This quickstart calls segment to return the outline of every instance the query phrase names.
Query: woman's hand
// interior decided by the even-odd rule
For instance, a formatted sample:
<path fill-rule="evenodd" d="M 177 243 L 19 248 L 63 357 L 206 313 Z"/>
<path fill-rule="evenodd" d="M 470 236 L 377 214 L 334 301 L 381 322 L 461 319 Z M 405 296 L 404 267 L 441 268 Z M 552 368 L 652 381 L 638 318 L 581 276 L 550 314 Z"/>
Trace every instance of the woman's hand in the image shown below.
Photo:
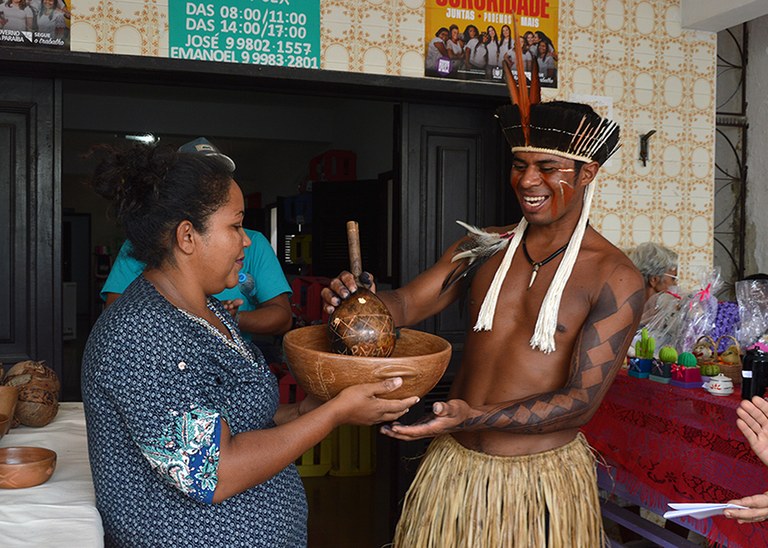
<path fill-rule="evenodd" d="M 326 404 L 338 407 L 339 424 L 364 425 L 371 425 L 395 420 L 409 411 L 410 407 L 416 404 L 420 399 L 415 396 L 398 400 L 386 399 L 379 397 L 395 390 L 402 385 L 402 378 L 394 377 L 380 382 L 356 385 L 343 390 Z"/>
<path fill-rule="evenodd" d="M 343 271 L 335 278 L 331 280 L 328 287 L 324 288 L 321 292 L 321 296 L 324 302 L 324 309 L 330 316 L 338 306 L 353 293 L 359 289 L 354 277 L 349 271 Z M 376 292 L 376 286 L 372 275 L 367 272 L 362 272 L 359 280 L 362 286 L 374 293 Z"/>
<path fill-rule="evenodd" d="M 763 493 L 739 499 L 728 501 L 728 503 L 748 507 L 744 509 L 727 509 L 724 514 L 726 518 L 736 519 L 738 523 L 757 522 L 764 521 L 768 516 L 768 493 Z"/>

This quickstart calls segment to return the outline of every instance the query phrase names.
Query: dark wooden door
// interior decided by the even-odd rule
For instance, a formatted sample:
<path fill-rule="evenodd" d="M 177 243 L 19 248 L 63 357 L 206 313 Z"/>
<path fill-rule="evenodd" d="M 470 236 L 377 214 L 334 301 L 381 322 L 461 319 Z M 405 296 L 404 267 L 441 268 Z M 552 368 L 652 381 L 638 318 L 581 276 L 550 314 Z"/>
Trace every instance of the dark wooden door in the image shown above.
<path fill-rule="evenodd" d="M 60 210 L 57 206 L 59 191 L 59 167 L 55 154 L 59 123 L 56 113 L 57 86 L 54 80 L 6 77 L 0 77 L 0 361 L 6 366 L 27 359 L 44 360 L 61 375 L 61 286 L 59 237 Z"/>
<path fill-rule="evenodd" d="M 503 173 L 503 150 L 501 133 L 491 108 L 468 108 L 433 105 L 408 104 L 403 107 L 401 121 L 401 238 L 401 283 L 405 283 L 433 264 L 451 244 L 467 232 L 455 222 L 460 220 L 473 225 L 484 226 L 502 223 L 506 177 Z M 437 334 L 451 342 L 454 348 L 451 370 L 455 368 L 461 356 L 466 319 L 457 302 L 438 315 L 425 321 L 418 328 Z"/>

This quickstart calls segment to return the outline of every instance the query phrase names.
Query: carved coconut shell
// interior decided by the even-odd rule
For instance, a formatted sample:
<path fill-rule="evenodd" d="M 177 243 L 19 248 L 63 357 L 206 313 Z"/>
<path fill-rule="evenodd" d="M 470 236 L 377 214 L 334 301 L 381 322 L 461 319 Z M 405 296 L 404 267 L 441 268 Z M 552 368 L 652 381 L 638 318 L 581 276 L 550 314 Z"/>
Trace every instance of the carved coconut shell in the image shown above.
<path fill-rule="evenodd" d="M 21 388 L 25 386 L 32 385 L 38 388 L 57 394 L 60 389 L 60 382 L 55 372 L 50 368 L 44 365 L 44 362 L 28 360 L 16 364 L 8 371 L 4 381 L 4 384 Z"/>
<path fill-rule="evenodd" d="M 49 424 L 55 417 L 58 411 L 59 404 L 56 394 L 38 387 L 26 386 L 20 389 L 14 417 L 23 425 L 27 426 L 40 427 Z"/>
<path fill-rule="evenodd" d="M 329 319 L 328 332 L 332 351 L 338 354 L 374 357 L 389 357 L 394 350 L 396 338 L 393 319 L 387 308 L 375 294 L 364 288 L 359 289 L 340 304 Z"/>

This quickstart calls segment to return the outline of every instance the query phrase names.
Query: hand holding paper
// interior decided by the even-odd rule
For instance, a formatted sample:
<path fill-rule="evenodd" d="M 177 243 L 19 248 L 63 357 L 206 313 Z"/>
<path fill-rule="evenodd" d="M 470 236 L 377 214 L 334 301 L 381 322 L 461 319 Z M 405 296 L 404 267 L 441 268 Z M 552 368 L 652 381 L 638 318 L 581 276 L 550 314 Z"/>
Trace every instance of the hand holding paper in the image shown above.
<path fill-rule="evenodd" d="M 662 516 L 666 519 L 674 518 L 678 517 L 689 516 L 695 519 L 703 519 L 717 515 L 722 515 L 726 509 L 747 509 L 747 507 L 729 503 L 667 503 L 673 510 L 668 511 Z"/>
<path fill-rule="evenodd" d="M 729 501 L 730 504 L 744 506 L 746 509 L 728 509 L 725 513 L 725 517 L 735 519 L 740 523 L 765 521 L 768 516 L 768 494 L 763 493 L 750 496 L 739 499 Z"/>

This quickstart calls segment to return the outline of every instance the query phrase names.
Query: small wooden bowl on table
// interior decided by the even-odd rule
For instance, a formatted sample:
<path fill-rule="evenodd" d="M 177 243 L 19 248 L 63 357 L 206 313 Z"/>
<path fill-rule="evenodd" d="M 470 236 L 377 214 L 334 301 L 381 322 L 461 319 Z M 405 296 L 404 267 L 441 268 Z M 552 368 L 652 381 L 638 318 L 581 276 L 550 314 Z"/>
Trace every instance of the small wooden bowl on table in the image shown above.
<path fill-rule="evenodd" d="M 56 466 L 57 456 L 55 452 L 49 449 L 38 447 L 9 447 L 0 449 L 0 488 L 9 489 L 24 488 L 36 486 L 46 482 L 52 476 Z"/>

